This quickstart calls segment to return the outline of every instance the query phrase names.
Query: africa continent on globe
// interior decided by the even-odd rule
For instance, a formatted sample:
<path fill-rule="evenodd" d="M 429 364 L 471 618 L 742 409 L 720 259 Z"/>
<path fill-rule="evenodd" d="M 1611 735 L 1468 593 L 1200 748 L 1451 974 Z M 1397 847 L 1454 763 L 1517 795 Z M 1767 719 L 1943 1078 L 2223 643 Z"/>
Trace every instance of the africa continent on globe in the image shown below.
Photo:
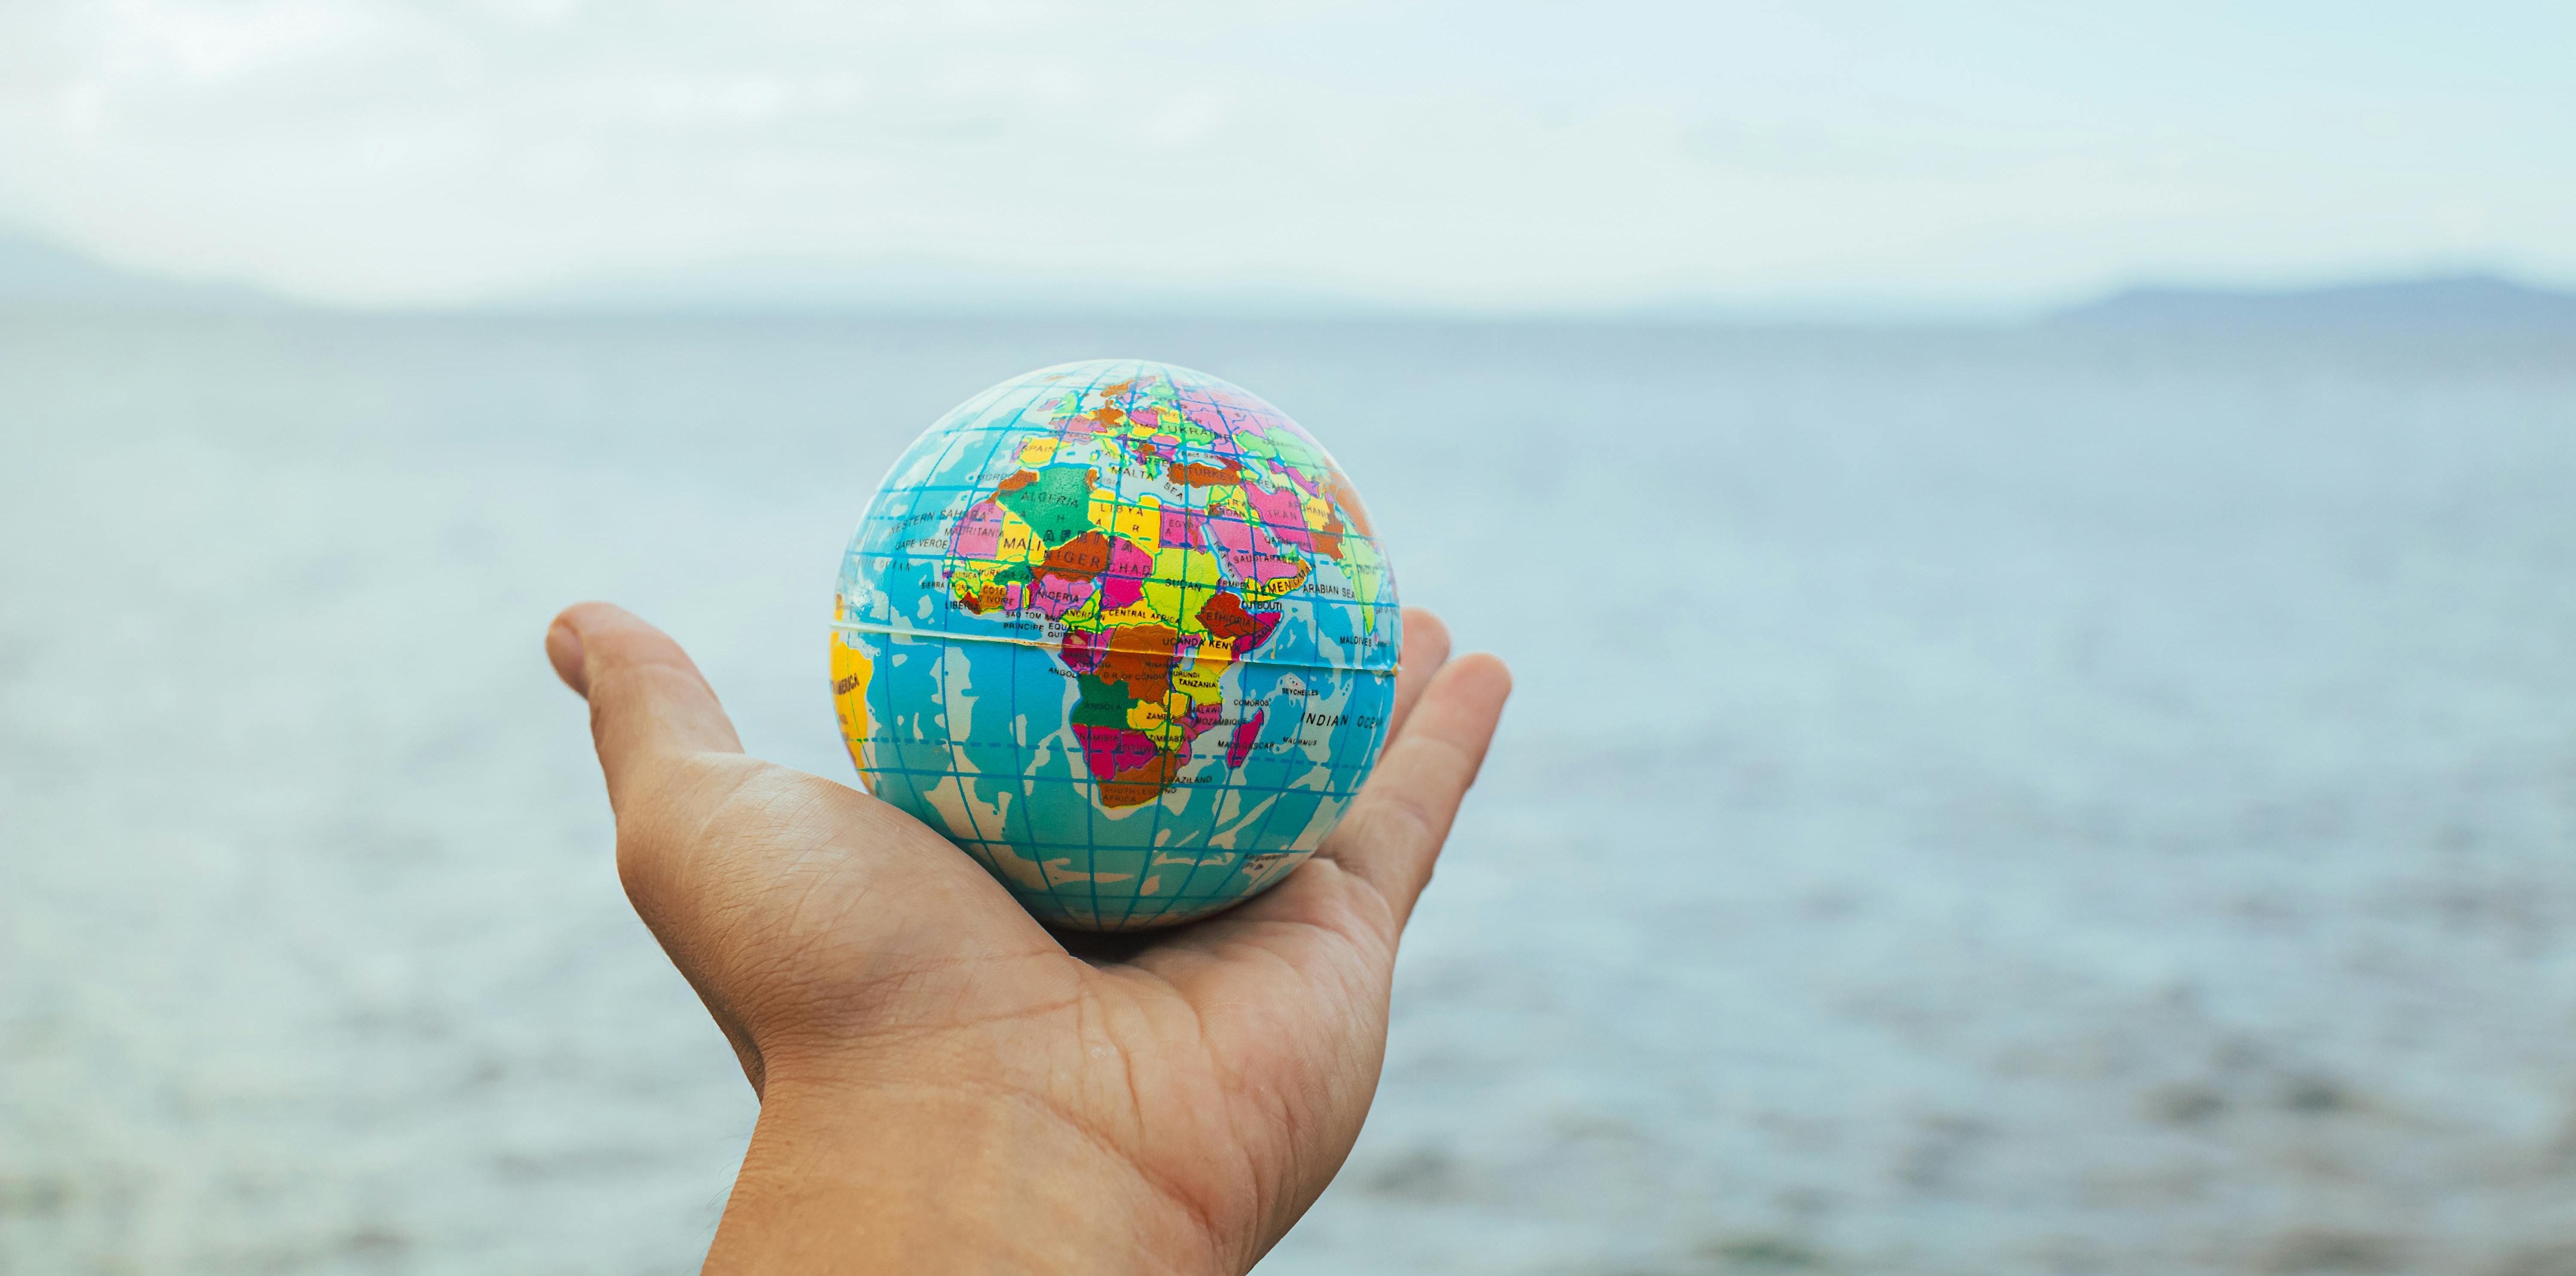
<path fill-rule="evenodd" d="M 835 610 L 831 671 L 843 735 L 869 792 L 925 821 L 982 863 L 1040 920 L 1092 930 L 1137 929 L 1191 921 L 1273 886 L 1323 841 L 1373 767 L 1387 735 L 1401 627 L 1393 577 L 1355 491 L 1325 449 L 1272 405 L 1225 381 L 1173 365 L 1104 359 L 1040 369 L 991 388 L 945 415 L 893 465 L 843 559 Z"/>

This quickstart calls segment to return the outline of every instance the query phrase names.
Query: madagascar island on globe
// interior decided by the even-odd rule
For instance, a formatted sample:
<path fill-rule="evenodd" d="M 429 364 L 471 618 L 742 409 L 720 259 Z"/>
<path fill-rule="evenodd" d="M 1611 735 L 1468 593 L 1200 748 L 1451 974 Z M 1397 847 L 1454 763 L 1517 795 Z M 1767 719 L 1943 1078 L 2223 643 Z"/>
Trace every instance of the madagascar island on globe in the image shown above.
<path fill-rule="evenodd" d="M 868 790 L 951 838 L 1043 921 L 1092 930 L 1142 929 L 1200 918 L 1267 890 L 1320 845 L 1370 772 L 1387 737 L 1401 627 L 1393 577 L 1354 489 L 1324 448 L 1276 408 L 1228 382 L 1170 364 L 1104 359 L 1040 369 L 989 389 L 948 413 L 907 449 L 878 490 L 843 560 L 835 608 L 832 673 L 842 732 Z"/>

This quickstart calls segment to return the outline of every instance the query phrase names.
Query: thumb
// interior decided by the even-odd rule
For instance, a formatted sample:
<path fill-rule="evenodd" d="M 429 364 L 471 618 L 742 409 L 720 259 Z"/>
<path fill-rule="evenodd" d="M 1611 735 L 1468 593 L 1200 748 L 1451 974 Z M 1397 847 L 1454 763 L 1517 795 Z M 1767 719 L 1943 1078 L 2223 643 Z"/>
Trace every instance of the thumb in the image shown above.
<path fill-rule="evenodd" d="M 704 752 L 740 753 L 742 746 L 717 697 L 688 656 L 674 640 L 625 610 L 600 601 L 570 606 L 555 618 L 546 637 L 547 656 L 564 682 L 589 700 L 594 738 L 613 806 L 623 806 L 621 790 L 650 764 Z"/>

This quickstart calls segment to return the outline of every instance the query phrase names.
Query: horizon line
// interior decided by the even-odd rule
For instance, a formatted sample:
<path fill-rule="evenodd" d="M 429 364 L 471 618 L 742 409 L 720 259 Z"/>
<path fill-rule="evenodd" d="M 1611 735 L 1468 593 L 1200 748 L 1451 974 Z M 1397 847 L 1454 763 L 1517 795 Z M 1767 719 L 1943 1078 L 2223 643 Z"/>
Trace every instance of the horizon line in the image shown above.
<path fill-rule="evenodd" d="M 2480 288 L 2529 310 L 2563 306 L 2576 315 L 2576 289 L 2483 262 L 2254 282 L 2169 272 L 2054 299 L 1998 301 L 1859 294 L 1749 297 L 1696 288 L 1625 300 L 1532 302 L 1413 300 L 1271 283 L 1133 285 L 1070 274 L 1023 274 L 968 262 L 917 258 L 740 257 L 651 273 L 593 274 L 464 300 L 371 302 L 316 298 L 245 279 L 179 276 L 123 266 L 18 227 L 0 227 L 0 308 L 107 311 L 290 312 L 388 318 L 539 317 L 570 318 L 932 318 L 1020 320 L 1198 318 L 1257 321 L 1569 323 L 1654 326 L 1897 328 L 2006 328 L 2150 305 L 2283 307 L 2338 297 Z M 11 265 L 35 267 L 13 280 Z"/>

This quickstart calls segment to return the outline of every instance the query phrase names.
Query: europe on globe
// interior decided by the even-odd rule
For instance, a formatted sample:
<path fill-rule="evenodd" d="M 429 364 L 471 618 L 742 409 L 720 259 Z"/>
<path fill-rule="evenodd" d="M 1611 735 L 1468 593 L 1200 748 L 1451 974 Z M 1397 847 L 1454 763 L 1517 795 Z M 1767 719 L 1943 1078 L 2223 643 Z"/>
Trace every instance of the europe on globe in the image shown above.
<path fill-rule="evenodd" d="M 1325 449 L 1277 408 L 1224 380 L 1176 366 L 1139 360 L 1093 360 L 1040 369 L 995 385 L 946 414 L 900 456 L 872 500 L 840 568 L 831 643 L 833 688 L 843 736 L 867 790 L 947 835 L 1043 922 L 1091 930 L 1139 930 L 1202 918 L 1269 889 L 1319 847 L 1369 774 L 1387 737 L 1401 624 L 1393 575 L 1355 490 Z"/>

